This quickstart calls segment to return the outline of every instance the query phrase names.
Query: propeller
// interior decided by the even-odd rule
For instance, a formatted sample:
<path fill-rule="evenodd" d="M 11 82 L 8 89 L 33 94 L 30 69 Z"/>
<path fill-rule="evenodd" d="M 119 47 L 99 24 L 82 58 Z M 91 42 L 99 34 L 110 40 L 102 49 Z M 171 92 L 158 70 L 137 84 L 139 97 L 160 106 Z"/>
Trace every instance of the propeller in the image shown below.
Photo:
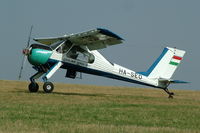
<path fill-rule="evenodd" d="M 32 24 L 28 38 L 27 45 L 25 49 L 23 49 L 23 56 L 22 63 L 20 69 L 19 75 L 18 79 L 20 80 L 21 79 L 23 70 L 25 65 L 26 59 L 27 61 L 26 55 L 30 54 L 29 53 L 29 49 L 31 36 L 33 27 L 33 26 Z"/>

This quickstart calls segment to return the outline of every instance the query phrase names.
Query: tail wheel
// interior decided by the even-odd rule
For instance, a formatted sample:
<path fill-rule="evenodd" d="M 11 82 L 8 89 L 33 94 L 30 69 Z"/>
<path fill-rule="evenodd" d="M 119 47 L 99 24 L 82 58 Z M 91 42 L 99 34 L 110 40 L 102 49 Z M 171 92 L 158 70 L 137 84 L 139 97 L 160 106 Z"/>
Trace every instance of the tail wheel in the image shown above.
<path fill-rule="evenodd" d="M 32 81 L 29 85 L 29 91 L 32 92 L 37 92 L 39 89 L 39 85 L 37 83 L 33 82 Z"/>
<path fill-rule="evenodd" d="M 53 83 L 49 82 L 45 82 L 43 86 L 43 88 L 44 92 L 49 93 L 51 93 L 53 91 L 54 87 Z"/>

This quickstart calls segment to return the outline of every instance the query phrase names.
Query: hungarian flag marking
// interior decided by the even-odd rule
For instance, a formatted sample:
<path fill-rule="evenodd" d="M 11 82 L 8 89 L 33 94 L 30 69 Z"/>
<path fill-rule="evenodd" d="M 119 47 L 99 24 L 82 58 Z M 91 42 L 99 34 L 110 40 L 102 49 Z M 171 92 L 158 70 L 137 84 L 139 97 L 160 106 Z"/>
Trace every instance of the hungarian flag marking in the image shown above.
<path fill-rule="evenodd" d="M 176 66 L 178 65 L 183 58 L 178 56 L 176 56 L 174 55 L 171 60 L 169 64 Z"/>

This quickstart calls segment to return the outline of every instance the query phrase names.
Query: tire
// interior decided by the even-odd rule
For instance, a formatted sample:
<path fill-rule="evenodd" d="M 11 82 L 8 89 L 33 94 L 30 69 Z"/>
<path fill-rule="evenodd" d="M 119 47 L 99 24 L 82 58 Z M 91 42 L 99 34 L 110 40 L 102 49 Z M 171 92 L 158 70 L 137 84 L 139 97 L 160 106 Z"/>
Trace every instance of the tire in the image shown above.
<path fill-rule="evenodd" d="M 39 85 L 37 83 L 31 82 L 28 87 L 29 88 L 29 92 L 34 93 L 32 92 L 37 92 L 39 89 Z"/>
<path fill-rule="evenodd" d="M 51 93 L 53 91 L 54 87 L 53 83 L 49 82 L 45 82 L 43 86 L 43 89 L 45 93 Z"/>

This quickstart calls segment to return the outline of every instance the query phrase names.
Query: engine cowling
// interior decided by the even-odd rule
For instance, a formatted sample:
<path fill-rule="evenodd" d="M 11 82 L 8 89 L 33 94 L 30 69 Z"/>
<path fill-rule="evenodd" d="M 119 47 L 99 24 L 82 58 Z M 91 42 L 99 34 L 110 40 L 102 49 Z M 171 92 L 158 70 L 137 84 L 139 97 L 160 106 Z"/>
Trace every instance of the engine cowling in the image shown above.
<path fill-rule="evenodd" d="M 28 61 L 33 65 L 43 65 L 43 64 L 47 63 L 47 62 L 49 58 L 52 54 L 52 51 L 43 49 L 35 48 L 33 49 L 31 49 L 30 54 L 28 56 Z"/>

